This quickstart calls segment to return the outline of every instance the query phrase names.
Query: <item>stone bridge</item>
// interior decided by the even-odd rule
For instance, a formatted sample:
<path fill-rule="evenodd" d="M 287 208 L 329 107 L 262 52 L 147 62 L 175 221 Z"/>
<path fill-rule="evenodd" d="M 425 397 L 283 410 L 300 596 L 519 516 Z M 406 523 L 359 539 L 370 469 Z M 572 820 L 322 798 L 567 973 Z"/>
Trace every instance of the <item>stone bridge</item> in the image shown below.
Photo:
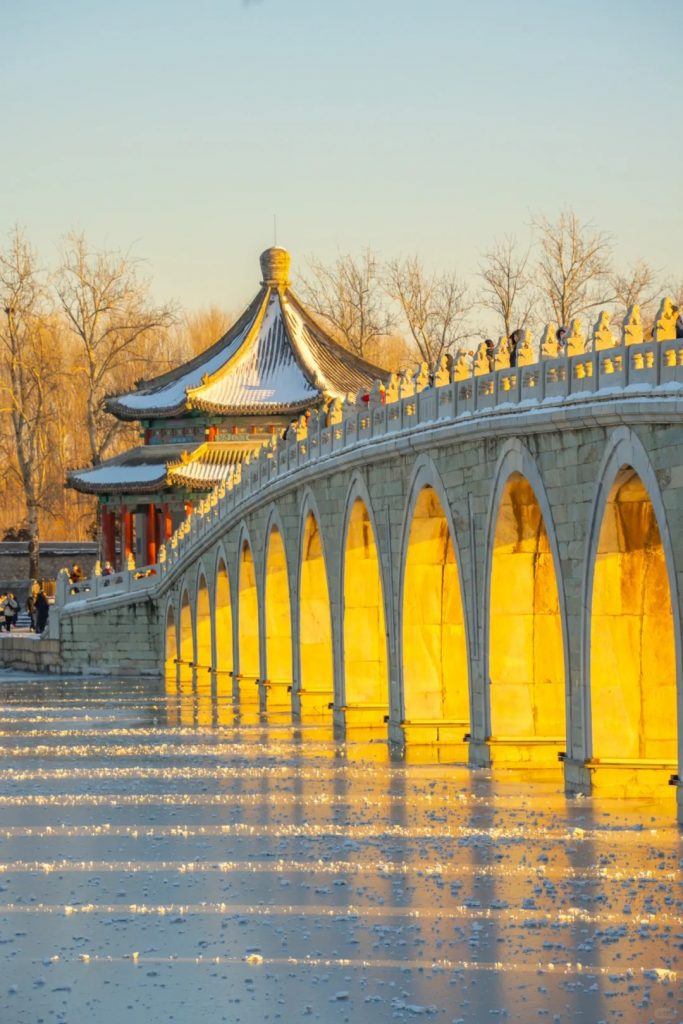
<path fill-rule="evenodd" d="M 563 763 L 567 790 L 669 795 L 672 781 L 683 817 L 682 761 L 683 679 L 681 644 L 683 560 L 683 341 L 670 337 L 489 372 L 441 372 L 431 386 L 423 374 L 358 403 L 337 403 L 323 416 L 302 420 L 290 436 L 242 466 L 241 479 L 209 497 L 173 537 L 158 565 L 91 580 L 76 589 L 60 583 L 59 633 L 64 667 L 117 671 L 165 671 L 169 692 L 223 695 L 243 712 L 332 719 L 338 727 L 371 729 L 421 756 L 467 759 L 474 765 Z"/>

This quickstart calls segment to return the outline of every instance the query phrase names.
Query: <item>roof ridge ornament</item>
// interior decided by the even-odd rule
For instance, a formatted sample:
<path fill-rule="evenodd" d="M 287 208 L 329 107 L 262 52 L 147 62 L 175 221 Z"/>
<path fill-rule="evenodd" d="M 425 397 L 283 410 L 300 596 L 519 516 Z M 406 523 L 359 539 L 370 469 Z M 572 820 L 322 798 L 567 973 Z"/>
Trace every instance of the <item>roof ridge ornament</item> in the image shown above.
<path fill-rule="evenodd" d="M 278 246 L 274 246 L 265 250 L 260 257 L 260 263 L 262 275 L 262 285 L 267 286 L 272 286 L 283 290 L 289 287 L 290 283 L 289 274 L 291 263 L 291 256 L 287 250 Z"/>

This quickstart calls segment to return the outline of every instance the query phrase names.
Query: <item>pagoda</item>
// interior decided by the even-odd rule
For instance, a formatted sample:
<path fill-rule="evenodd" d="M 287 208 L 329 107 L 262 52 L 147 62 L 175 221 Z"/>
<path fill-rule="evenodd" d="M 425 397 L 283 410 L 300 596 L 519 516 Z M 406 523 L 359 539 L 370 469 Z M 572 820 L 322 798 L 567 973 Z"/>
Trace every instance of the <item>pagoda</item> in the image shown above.
<path fill-rule="evenodd" d="M 361 359 L 335 342 L 291 290 L 289 278 L 290 256 L 284 248 L 272 247 L 260 256 L 262 280 L 258 294 L 227 333 L 202 353 L 165 374 L 138 382 L 134 391 L 106 399 L 107 410 L 121 420 L 139 422 L 141 444 L 94 467 L 70 472 L 66 483 L 82 493 L 97 495 L 102 558 L 117 568 L 133 559 L 137 565 L 156 563 L 158 551 L 197 502 L 220 483 L 228 479 L 246 455 L 284 432 L 294 419 L 308 409 L 325 405 L 333 399 L 370 390 L 376 380 L 386 382 L 390 373 Z"/>

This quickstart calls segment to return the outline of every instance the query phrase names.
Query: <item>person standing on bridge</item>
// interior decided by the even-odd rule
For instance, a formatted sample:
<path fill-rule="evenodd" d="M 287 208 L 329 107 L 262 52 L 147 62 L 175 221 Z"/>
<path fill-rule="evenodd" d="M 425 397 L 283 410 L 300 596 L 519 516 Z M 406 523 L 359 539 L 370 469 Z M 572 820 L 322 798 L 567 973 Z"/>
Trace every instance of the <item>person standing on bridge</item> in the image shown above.
<path fill-rule="evenodd" d="M 44 632 L 48 621 L 49 611 L 49 602 L 41 586 L 35 597 L 35 606 L 36 622 L 35 627 L 36 633 L 40 634 Z"/>

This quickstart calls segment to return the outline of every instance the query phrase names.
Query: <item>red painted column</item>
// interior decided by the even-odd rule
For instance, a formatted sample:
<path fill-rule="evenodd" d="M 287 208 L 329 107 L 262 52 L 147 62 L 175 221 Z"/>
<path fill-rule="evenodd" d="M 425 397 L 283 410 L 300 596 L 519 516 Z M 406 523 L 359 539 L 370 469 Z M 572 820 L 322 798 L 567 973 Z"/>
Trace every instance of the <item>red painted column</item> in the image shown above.
<path fill-rule="evenodd" d="M 150 503 L 147 508 L 147 538 L 146 565 L 152 565 L 156 563 L 157 557 L 158 542 L 156 516 L 156 508 L 154 503 Z"/>
<path fill-rule="evenodd" d="M 134 528 L 133 515 L 129 509 L 124 507 L 122 511 L 123 543 L 122 560 L 124 569 L 127 565 L 129 556 L 134 555 L 134 545 L 133 532 Z"/>
<path fill-rule="evenodd" d="M 104 553 L 104 559 L 114 565 L 116 548 L 115 537 L 116 516 L 114 512 L 104 507 L 102 513 L 102 530 Z"/>
<path fill-rule="evenodd" d="M 167 542 L 173 534 L 173 528 L 172 515 L 168 503 L 163 505 L 162 519 L 164 538 L 164 542 Z"/>

